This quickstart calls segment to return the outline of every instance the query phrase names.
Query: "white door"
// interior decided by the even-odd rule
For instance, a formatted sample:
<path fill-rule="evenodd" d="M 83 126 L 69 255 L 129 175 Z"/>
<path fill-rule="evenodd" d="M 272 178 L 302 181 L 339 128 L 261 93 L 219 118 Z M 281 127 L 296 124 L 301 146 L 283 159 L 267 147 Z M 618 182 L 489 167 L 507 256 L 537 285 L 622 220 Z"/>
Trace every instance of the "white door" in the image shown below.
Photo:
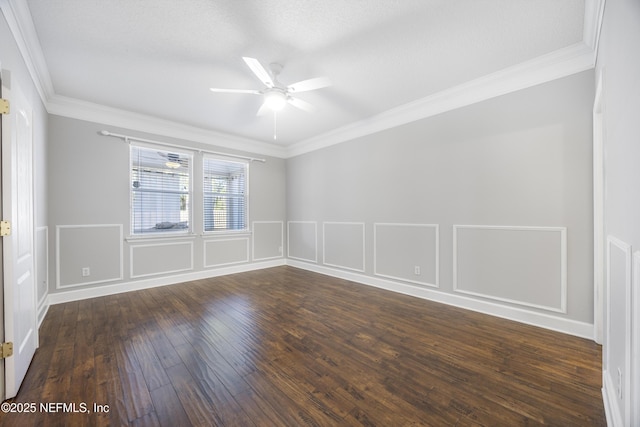
<path fill-rule="evenodd" d="M 34 254 L 33 172 L 32 135 L 32 109 L 14 80 L 10 88 L 2 81 L 2 96 L 10 101 L 10 114 L 2 116 L 2 219 L 11 223 L 11 235 L 2 237 L 3 253 L 4 287 L 4 321 L 6 342 L 13 342 L 14 354 L 5 360 L 5 398 L 15 397 L 19 389 L 38 345 L 38 333 L 36 325 L 36 308 Z"/>

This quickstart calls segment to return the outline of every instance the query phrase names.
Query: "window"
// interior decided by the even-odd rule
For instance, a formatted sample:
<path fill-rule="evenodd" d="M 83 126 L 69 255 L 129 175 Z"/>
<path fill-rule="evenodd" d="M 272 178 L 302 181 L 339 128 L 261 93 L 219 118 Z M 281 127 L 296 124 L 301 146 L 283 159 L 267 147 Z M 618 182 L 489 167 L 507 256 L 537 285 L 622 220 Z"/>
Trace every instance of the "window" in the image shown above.
<path fill-rule="evenodd" d="M 131 199 L 132 235 L 159 233 L 186 233 L 190 232 L 191 180 L 191 173 L 192 155 L 186 153 L 131 145 Z"/>
<path fill-rule="evenodd" d="M 234 161 L 223 160 L 211 157 L 205 157 L 203 163 L 204 187 L 203 185 L 204 227 L 204 232 L 247 230 L 247 176 L 248 168 L 247 163 Z"/>

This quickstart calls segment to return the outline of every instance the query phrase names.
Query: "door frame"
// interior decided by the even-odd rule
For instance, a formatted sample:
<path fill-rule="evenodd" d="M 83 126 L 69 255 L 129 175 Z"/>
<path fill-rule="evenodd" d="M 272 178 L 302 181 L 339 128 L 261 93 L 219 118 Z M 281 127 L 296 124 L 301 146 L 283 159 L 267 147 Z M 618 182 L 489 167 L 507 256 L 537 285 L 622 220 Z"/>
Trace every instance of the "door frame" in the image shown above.
<path fill-rule="evenodd" d="M 605 182 L 605 156 L 604 149 L 605 143 L 604 108 L 604 69 L 601 69 L 597 77 L 596 90 L 593 108 L 593 200 L 594 264 L 593 268 L 594 278 L 594 340 L 599 344 L 603 344 L 604 334 L 604 321 L 606 313 L 605 288 L 606 245 L 605 212 L 606 189 Z"/>
<path fill-rule="evenodd" d="M 3 246 L 0 242 L 0 338 L 1 342 L 5 342 L 4 300 L 4 255 Z M 4 119 L 0 115 L 0 212 L 3 212 L 3 186 L 2 188 L 3 180 L 2 156 L 3 138 L 3 125 Z M 5 365 L 4 359 L 0 359 L 0 401 L 4 401 L 6 398 Z M 0 98 L 2 98 L 3 80 L 2 76 L 3 72 L 2 63 L 0 60 Z"/>

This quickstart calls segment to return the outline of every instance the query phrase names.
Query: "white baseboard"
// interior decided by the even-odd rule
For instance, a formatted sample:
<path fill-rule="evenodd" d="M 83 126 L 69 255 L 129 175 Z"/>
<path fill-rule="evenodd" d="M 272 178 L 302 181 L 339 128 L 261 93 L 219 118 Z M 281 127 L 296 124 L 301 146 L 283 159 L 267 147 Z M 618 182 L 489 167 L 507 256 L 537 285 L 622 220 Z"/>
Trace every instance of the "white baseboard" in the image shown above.
<path fill-rule="evenodd" d="M 103 286 L 80 289 L 75 289 L 61 292 L 51 293 L 48 297 L 48 305 L 52 305 L 92 298 L 145 289 L 191 281 L 250 271 L 280 266 L 287 264 L 284 259 L 266 261 L 247 264 L 237 265 L 214 269 L 145 279 Z"/>
<path fill-rule="evenodd" d="M 44 310 L 41 319 L 50 305 L 144 289 L 190 281 L 286 265 L 319 273 L 420 298 L 442 303 L 503 318 L 584 338 L 593 339 L 593 328 L 592 324 L 562 318 L 551 315 L 479 300 L 469 297 L 457 295 L 415 285 L 365 275 L 359 273 L 340 270 L 305 262 L 282 258 L 275 260 L 231 266 L 215 269 L 153 278 L 110 285 L 64 291 L 50 294 L 39 311 Z"/>
<path fill-rule="evenodd" d="M 486 301 L 482 301 L 471 297 L 456 295 L 430 288 L 369 276 L 362 274 L 335 269 L 324 266 L 289 259 L 285 261 L 287 265 L 327 275 L 408 295 L 454 306 L 539 327 L 593 340 L 594 336 L 593 324 L 563 318 L 547 314 Z"/>
<path fill-rule="evenodd" d="M 37 311 L 37 327 L 39 328 L 41 325 L 48 311 L 50 304 L 48 297 L 48 295 L 45 295 L 42 300 L 40 304 L 38 304 Z"/>
<path fill-rule="evenodd" d="M 618 403 L 618 400 L 612 378 L 607 371 L 603 371 L 603 384 L 602 391 L 603 401 L 607 423 L 608 427 L 624 427 L 624 422 L 621 417 L 622 417 L 621 410 Z"/>

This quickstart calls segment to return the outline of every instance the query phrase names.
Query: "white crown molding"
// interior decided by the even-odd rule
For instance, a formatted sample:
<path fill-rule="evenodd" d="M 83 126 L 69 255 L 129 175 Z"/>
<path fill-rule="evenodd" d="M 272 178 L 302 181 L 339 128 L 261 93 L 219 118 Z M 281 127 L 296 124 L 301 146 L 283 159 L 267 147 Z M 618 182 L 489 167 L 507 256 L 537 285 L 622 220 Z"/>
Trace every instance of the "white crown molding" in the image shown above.
<path fill-rule="evenodd" d="M 281 146 L 204 129 L 154 117 L 58 95 L 55 93 L 48 69 L 26 0 L 0 0 L 0 9 L 6 20 L 40 97 L 48 112 L 52 114 L 150 133 L 212 145 L 220 147 L 282 158 L 286 156 L 287 149 Z"/>
<path fill-rule="evenodd" d="M 47 104 L 47 111 L 51 114 L 113 126 L 159 135 L 212 145 L 225 148 L 281 158 L 285 157 L 287 152 L 285 147 L 253 140 L 211 130 L 204 129 L 143 114 L 137 113 L 58 95 L 53 95 Z"/>
<path fill-rule="evenodd" d="M 292 157 L 425 118 L 448 111 L 583 71 L 594 68 L 605 0 L 585 0 L 583 41 L 540 57 L 387 111 L 369 118 L 299 142 L 287 147 L 195 127 L 157 118 L 56 95 L 26 1 L 16 0 L 0 0 L 0 8 L 6 19 L 37 89 L 49 113 L 157 134 L 282 158 Z"/>
<path fill-rule="evenodd" d="M 597 53 L 601 28 L 606 0 L 585 0 L 585 11 L 583 31 L 583 39 L 584 43 Z"/>
<path fill-rule="evenodd" d="M 28 6 L 26 1 L 12 0 L 0 0 L 0 10 L 4 16 L 36 88 L 43 103 L 46 105 L 48 100 L 54 93 L 53 85 L 50 76 L 37 34 L 31 16 Z"/>
<path fill-rule="evenodd" d="M 476 103 L 478 102 L 581 72 L 595 67 L 600 32 L 606 0 L 585 0 L 585 7 L 583 31 L 583 41 L 497 72 L 398 107 L 358 122 L 353 123 L 318 136 L 288 146 L 288 157 L 292 157 L 405 124 Z"/>
<path fill-rule="evenodd" d="M 593 68 L 595 64 L 594 51 L 584 43 L 581 42 L 477 79 L 395 108 L 379 114 L 289 146 L 287 156 L 292 157 L 419 120 L 509 93 L 524 89 Z"/>

